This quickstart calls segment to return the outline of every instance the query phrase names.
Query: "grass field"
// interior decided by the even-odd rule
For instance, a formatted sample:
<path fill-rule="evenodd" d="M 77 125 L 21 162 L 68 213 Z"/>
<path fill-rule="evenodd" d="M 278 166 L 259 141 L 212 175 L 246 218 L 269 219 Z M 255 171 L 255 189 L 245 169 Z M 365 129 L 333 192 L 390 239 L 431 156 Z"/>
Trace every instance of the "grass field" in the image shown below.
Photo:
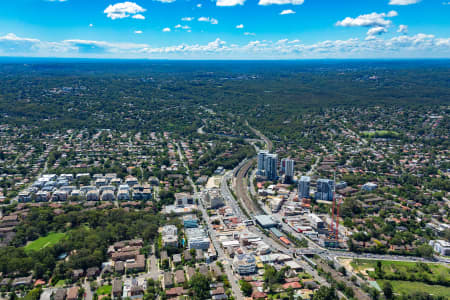
<path fill-rule="evenodd" d="M 99 295 L 107 295 L 111 294 L 112 288 L 112 286 L 110 285 L 104 285 L 106 286 L 102 286 L 97 289 L 96 294 Z"/>
<path fill-rule="evenodd" d="M 417 263 L 413 262 L 395 261 L 389 261 L 381 260 L 382 264 L 382 268 L 385 274 L 402 272 L 409 273 L 415 272 L 417 268 Z M 440 275 L 450 279 L 450 268 L 440 264 L 429 263 L 426 264 L 429 268 L 431 272 L 430 276 L 435 277 Z M 358 259 L 351 262 L 352 267 L 356 272 L 361 271 L 368 269 L 375 269 L 377 262 L 376 260 L 362 260 Z"/>
<path fill-rule="evenodd" d="M 425 284 L 420 275 L 425 275 L 433 282 L 439 283 L 446 279 L 450 280 L 450 268 L 444 265 L 431 263 L 425 264 L 418 264 L 414 262 L 392 261 L 387 261 L 381 260 L 382 265 L 381 268 L 386 277 L 381 277 L 383 278 L 398 279 L 396 280 L 389 280 L 394 288 L 394 292 L 398 294 L 411 294 L 415 292 L 423 292 L 437 296 L 441 296 L 450 297 L 450 287 L 437 284 Z M 358 259 L 352 261 L 350 264 L 354 271 L 364 275 L 369 274 L 369 276 L 376 278 L 374 270 L 377 264 L 377 260 L 362 260 Z M 381 279 L 376 279 L 381 288 L 386 280 Z M 404 277 L 393 277 L 394 274 L 404 274 Z M 405 276 L 409 278 L 408 281 L 400 280 L 405 278 Z M 409 277 L 413 275 L 416 277 Z"/>
<path fill-rule="evenodd" d="M 63 238 L 66 236 L 66 233 L 51 233 L 45 237 L 41 237 L 34 241 L 28 243 L 25 247 L 25 251 L 38 251 L 46 247 L 52 246 L 56 244 Z"/>
<path fill-rule="evenodd" d="M 398 133 L 394 131 L 384 130 L 378 130 L 376 131 L 365 131 L 361 132 L 361 135 L 367 137 L 396 137 L 400 135 Z"/>
<path fill-rule="evenodd" d="M 59 280 L 55 285 L 55 287 L 63 287 L 67 284 L 66 280 Z"/>
<path fill-rule="evenodd" d="M 435 296 L 439 296 L 450 297 L 450 287 L 448 287 L 437 285 L 430 285 L 423 283 L 418 282 L 400 281 L 390 281 L 394 289 L 394 293 L 401 294 L 411 294 L 415 292 L 424 292 Z M 382 288 L 385 281 L 383 280 L 377 280 L 377 282 Z"/>

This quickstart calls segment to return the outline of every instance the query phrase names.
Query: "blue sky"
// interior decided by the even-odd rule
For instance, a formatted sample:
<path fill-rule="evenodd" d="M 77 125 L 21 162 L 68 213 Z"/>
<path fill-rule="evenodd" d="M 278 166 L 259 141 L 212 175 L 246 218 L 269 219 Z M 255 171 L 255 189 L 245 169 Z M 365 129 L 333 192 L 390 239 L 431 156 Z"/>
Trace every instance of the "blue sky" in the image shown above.
<path fill-rule="evenodd" d="M 379 58 L 450 57 L 450 2 L 436 0 L 234 0 L 76 0 L 16 0 L 3 2 L 0 12 L 0 56 L 96 57 L 117 58 L 255 59 L 330 58 Z"/>

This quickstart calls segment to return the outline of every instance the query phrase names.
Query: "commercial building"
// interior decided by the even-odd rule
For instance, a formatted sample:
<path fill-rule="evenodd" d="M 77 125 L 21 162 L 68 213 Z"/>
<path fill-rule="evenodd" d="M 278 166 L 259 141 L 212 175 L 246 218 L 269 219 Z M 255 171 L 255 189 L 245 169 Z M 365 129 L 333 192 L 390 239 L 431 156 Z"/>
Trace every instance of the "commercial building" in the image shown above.
<path fill-rule="evenodd" d="M 163 246 L 165 247 L 170 246 L 174 247 L 178 247 L 178 242 L 177 227 L 174 225 L 167 225 L 163 227 L 162 228 L 161 233 Z"/>
<path fill-rule="evenodd" d="M 289 158 L 283 158 L 281 161 L 281 171 L 285 176 L 285 182 L 289 183 L 293 182 L 294 176 L 294 160 L 293 160 Z"/>
<path fill-rule="evenodd" d="M 203 228 L 187 228 L 185 231 L 187 237 L 188 245 L 189 249 L 199 249 L 206 250 L 209 248 L 210 244 L 210 240 L 206 232 Z"/>
<path fill-rule="evenodd" d="M 270 153 L 266 150 L 262 150 L 258 152 L 257 170 L 257 175 L 259 175 L 264 176 L 265 174 L 264 169 L 265 171 L 265 157 Z"/>
<path fill-rule="evenodd" d="M 309 176 L 302 176 L 298 184 L 298 195 L 299 199 L 308 198 L 310 197 L 310 180 L 311 180 Z"/>
<path fill-rule="evenodd" d="M 333 180 L 325 179 L 319 179 L 317 180 L 315 197 L 317 201 L 318 200 L 333 201 L 334 191 L 334 182 Z"/>
<path fill-rule="evenodd" d="M 255 273 L 256 269 L 256 261 L 254 256 L 249 254 L 239 254 L 234 257 L 233 263 L 233 267 L 234 271 L 240 275 L 246 275 Z"/>
<path fill-rule="evenodd" d="M 257 175 L 264 176 L 268 178 L 266 179 L 272 180 L 276 180 L 277 178 L 277 172 L 278 156 L 275 154 L 270 154 L 267 150 L 263 150 L 258 153 Z"/>
<path fill-rule="evenodd" d="M 198 222 L 197 218 L 193 215 L 185 215 L 183 218 L 183 223 L 185 228 L 197 228 L 198 226 Z"/>
<path fill-rule="evenodd" d="M 320 217 L 315 214 L 312 214 L 312 213 L 308 215 L 308 218 L 311 224 L 314 229 L 319 230 L 325 228 L 325 223 Z"/>
<path fill-rule="evenodd" d="M 185 206 L 194 204 L 194 200 L 192 195 L 187 193 L 178 193 L 176 194 L 175 195 L 176 201 L 175 205 L 179 207 L 183 207 Z"/>
<path fill-rule="evenodd" d="M 271 216 L 267 215 L 259 215 L 254 217 L 256 221 L 261 227 L 266 228 L 277 227 L 278 225 L 278 224 Z"/>
<path fill-rule="evenodd" d="M 208 208 L 215 209 L 219 208 L 225 205 L 224 199 L 223 198 L 219 190 L 217 189 L 211 189 L 207 191 L 204 196 L 204 202 Z"/>
<path fill-rule="evenodd" d="M 270 180 L 276 180 L 278 176 L 277 177 L 277 172 L 278 156 L 275 154 L 267 154 L 265 158 L 265 176 Z"/>

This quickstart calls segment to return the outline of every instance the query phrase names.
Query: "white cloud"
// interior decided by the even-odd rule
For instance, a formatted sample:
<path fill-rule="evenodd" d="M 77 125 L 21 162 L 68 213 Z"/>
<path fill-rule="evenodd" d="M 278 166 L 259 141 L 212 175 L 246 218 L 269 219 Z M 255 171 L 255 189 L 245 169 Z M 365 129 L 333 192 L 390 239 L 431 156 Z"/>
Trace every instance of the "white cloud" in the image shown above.
<path fill-rule="evenodd" d="M 145 16 L 144 16 L 141 14 L 135 14 L 137 15 L 133 15 L 132 18 L 134 19 L 145 20 Z"/>
<path fill-rule="evenodd" d="M 290 9 L 286 9 L 288 10 L 282 10 L 284 11 L 280 12 L 280 15 L 282 15 L 295 14 L 296 12 Z"/>
<path fill-rule="evenodd" d="M 45 0 L 48 2 L 65 2 L 68 0 Z"/>
<path fill-rule="evenodd" d="M 154 0 L 156 1 L 164 3 L 172 3 L 176 1 L 177 0 Z"/>
<path fill-rule="evenodd" d="M 191 21 L 195 19 L 192 17 L 184 17 L 180 20 L 185 21 Z"/>
<path fill-rule="evenodd" d="M 374 26 L 381 27 L 385 27 L 389 26 L 392 22 L 386 18 L 390 17 L 394 17 L 398 15 L 396 11 L 391 11 L 388 13 L 376 13 L 374 12 L 370 14 L 361 15 L 355 18 L 347 17 L 343 20 L 336 23 L 336 26 L 349 27 L 370 27 Z"/>
<path fill-rule="evenodd" d="M 376 26 L 378 27 L 373 27 L 368 30 L 367 35 L 370 36 L 380 35 L 380 34 L 388 32 L 386 28 L 381 26 Z"/>
<path fill-rule="evenodd" d="M 5 41 L 20 41 L 35 42 L 41 42 L 37 39 L 27 38 L 23 38 L 19 37 L 13 33 L 9 33 L 4 36 L 0 37 L 0 40 Z"/>
<path fill-rule="evenodd" d="M 258 40 L 253 40 L 243 44 L 228 44 L 219 38 L 205 44 L 190 44 L 182 43 L 164 47 L 151 46 L 147 44 L 127 43 L 113 43 L 105 41 L 99 41 L 76 39 L 72 39 L 56 42 L 42 41 L 38 39 L 19 37 L 12 33 L 0 37 L 0 55 L 55 57 L 94 57 L 117 58 L 150 58 L 155 57 L 178 58 L 182 57 L 201 58 L 267 58 L 271 59 L 278 58 L 379 58 L 438 57 L 447 57 L 450 52 L 450 38 L 438 38 L 433 35 L 420 33 L 413 36 L 401 35 L 385 39 L 380 37 L 363 40 L 356 38 L 344 40 L 326 40 L 311 44 L 306 44 L 296 40 L 281 39 L 276 41 Z"/>
<path fill-rule="evenodd" d="M 174 26 L 174 28 L 178 29 L 182 29 L 187 30 L 191 29 L 191 27 L 187 25 L 176 24 L 178 25 Z"/>
<path fill-rule="evenodd" d="M 218 20 L 214 18 L 206 17 L 199 17 L 198 20 L 200 22 L 207 22 L 215 25 L 218 24 Z"/>
<path fill-rule="evenodd" d="M 128 17 L 137 15 L 146 11 L 147 10 L 143 8 L 137 4 L 133 2 L 131 2 L 127 1 L 122 3 L 117 3 L 113 5 L 109 5 L 104 11 L 105 14 L 107 14 L 107 17 L 112 19 L 113 20 L 118 19 L 129 18 Z"/>
<path fill-rule="evenodd" d="M 141 34 L 144 32 L 140 30 L 137 30 L 133 32 L 136 34 Z"/>
<path fill-rule="evenodd" d="M 390 0 L 389 5 L 408 5 L 415 4 L 421 1 L 422 0 Z"/>
<path fill-rule="evenodd" d="M 89 27 L 93 27 L 93 26 L 92 22 L 90 25 L 89 23 Z"/>
<path fill-rule="evenodd" d="M 242 24 L 240 24 L 235 27 L 238 29 L 243 29 L 244 27 L 244 25 Z"/>
<path fill-rule="evenodd" d="M 165 28 L 164 27 L 162 31 L 165 32 L 169 32 L 172 30 L 168 27 Z"/>
<path fill-rule="evenodd" d="M 201 8 L 202 7 L 202 3 L 201 5 L 200 3 L 196 5 L 197 8 Z"/>
<path fill-rule="evenodd" d="M 216 5 L 217 6 L 227 7 L 240 5 L 244 5 L 245 1 L 246 0 L 217 0 Z"/>
<path fill-rule="evenodd" d="M 304 0 L 260 0 L 258 4 L 261 5 L 265 6 L 266 5 L 274 5 L 272 4 L 279 5 L 291 4 L 294 5 L 302 5 L 304 2 Z"/>
<path fill-rule="evenodd" d="M 397 32 L 400 33 L 402 33 L 407 34 L 408 32 L 408 26 L 406 25 L 399 25 Z"/>
<path fill-rule="evenodd" d="M 388 12 L 387 16 L 390 17 L 394 17 L 398 16 L 398 12 L 394 10 L 392 10 Z"/>
<path fill-rule="evenodd" d="M 249 32 L 245 32 L 244 35 L 249 36 L 254 36 L 257 34 Z"/>

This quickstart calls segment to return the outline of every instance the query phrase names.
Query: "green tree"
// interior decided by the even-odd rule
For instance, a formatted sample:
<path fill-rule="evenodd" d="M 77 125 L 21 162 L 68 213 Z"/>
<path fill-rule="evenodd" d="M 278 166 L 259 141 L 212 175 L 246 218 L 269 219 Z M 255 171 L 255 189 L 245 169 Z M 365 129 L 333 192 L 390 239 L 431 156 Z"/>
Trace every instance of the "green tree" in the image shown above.
<path fill-rule="evenodd" d="M 433 257 L 433 253 L 434 251 L 432 247 L 430 245 L 426 244 L 421 244 L 417 249 L 417 253 L 422 257 L 430 258 Z"/>
<path fill-rule="evenodd" d="M 320 289 L 315 292 L 312 298 L 312 300 L 338 300 L 339 298 L 334 287 L 330 287 L 322 286 Z"/>
<path fill-rule="evenodd" d="M 206 276 L 202 274 L 198 273 L 196 273 L 192 278 L 190 281 L 191 288 L 193 293 L 193 299 L 209 299 L 210 297 L 209 291 L 210 289 L 210 279 Z"/>
<path fill-rule="evenodd" d="M 393 297 L 393 289 L 392 284 L 388 281 L 386 281 L 383 286 L 383 292 L 385 296 L 386 299 L 392 299 Z"/>
<path fill-rule="evenodd" d="M 249 297 L 251 296 L 253 289 L 251 284 L 246 281 L 242 280 L 240 281 L 241 289 L 242 293 L 243 291 L 244 296 Z"/>

